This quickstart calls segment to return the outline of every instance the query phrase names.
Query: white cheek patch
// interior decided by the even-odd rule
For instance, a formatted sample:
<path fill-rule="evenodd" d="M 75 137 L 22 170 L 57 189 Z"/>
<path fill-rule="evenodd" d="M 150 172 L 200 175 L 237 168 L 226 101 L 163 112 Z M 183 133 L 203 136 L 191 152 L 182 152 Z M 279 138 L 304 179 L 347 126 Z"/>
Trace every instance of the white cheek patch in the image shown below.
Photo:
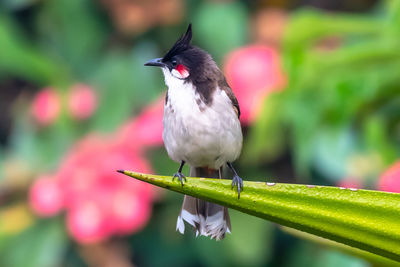
<path fill-rule="evenodd" d="M 180 79 L 184 79 L 188 77 L 189 75 L 189 73 L 187 69 L 183 67 L 180 67 L 183 65 L 178 65 L 177 69 L 173 69 L 171 72 L 171 74 L 175 77 Z"/>
<path fill-rule="evenodd" d="M 182 78 L 187 78 L 189 76 L 189 72 L 185 69 L 186 70 L 180 71 L 180 74 Z"/>
<path fill-rule="evenodd" d="M 180 73 L 181 72 L 179 72 L 175 69 L 174 68 L 171 72 L 172 75 L 177 78 L 182 79 L 182 77 Z"/>

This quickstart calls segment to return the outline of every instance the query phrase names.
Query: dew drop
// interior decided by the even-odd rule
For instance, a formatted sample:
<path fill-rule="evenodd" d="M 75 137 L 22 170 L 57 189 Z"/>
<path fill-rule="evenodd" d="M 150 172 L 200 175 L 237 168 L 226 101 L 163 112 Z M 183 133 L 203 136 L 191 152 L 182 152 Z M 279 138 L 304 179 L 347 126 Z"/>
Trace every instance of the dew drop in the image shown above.
<path fill-rule="evenodd" d="M 357 191 L 359 189 L 355 188 L 348 188 L 352 191 Z"/>
<path fill-rule="evenodd" d="M 339 187 L 339 189 L 343 190 L 347 188 L 344 187 Z"/>
<path fill-rule="evenodd" d="M 317 186 L 314 185 L 305 185 L 309 188 L 313 188 Z"/>
<path fill-rule="evenodd" d="M 271 182 L 267 182 L 266 184 L 269 186 L 273 186 L 277 183 Z"/>

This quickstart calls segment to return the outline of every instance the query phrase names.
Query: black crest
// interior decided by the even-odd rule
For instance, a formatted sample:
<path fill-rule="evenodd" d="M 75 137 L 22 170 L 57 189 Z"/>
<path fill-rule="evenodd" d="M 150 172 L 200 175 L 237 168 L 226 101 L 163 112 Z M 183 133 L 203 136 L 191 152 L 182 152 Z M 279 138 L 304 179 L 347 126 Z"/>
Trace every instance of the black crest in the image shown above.
<path fill-rule="evenodd" d="M 192 26 L 190 23 L 185 34 L 179 38 L 173 46 L 167 53 L 164 57 L 163 60 L 163 61 L 167 61 L 171 59 L 172 57 L 181 53 L 185 51 L 191 47 L 192 31 Z"/>

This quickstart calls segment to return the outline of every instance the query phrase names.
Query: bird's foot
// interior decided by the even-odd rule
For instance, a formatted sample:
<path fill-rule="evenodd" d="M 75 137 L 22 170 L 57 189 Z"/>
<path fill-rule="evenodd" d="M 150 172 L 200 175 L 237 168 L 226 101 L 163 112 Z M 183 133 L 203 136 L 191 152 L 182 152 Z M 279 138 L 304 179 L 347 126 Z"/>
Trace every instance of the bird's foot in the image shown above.
<path fill-rule="evenodd" d="M 241 178 L 236 174 L 235 174 L 232 180 L 232 190 L 236 185 L 238 194 L 238 199 L 240 199 L 240 193 L 243 189 L 243 179 Z"/>
<path fill-rule="evenodd" d="M 180 172 L 178 171 L 179 172 L 175 173 L 172 179 L 173 182 L 175 179 L 176 178 L 178 178 L 181 183 L 182 187 L 184 184 L 183 180 L 184 181 L 186 182 L 187 180 L 185 176 Z"/>

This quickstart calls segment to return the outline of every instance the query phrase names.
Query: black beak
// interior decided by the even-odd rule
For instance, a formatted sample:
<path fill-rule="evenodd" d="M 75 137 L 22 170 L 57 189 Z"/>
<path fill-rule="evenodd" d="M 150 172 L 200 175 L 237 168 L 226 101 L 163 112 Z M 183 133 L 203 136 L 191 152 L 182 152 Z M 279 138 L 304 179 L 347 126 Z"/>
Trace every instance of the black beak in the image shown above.
<path fill-rule="evenodd" d="M 166 65 L 162 62 L 162 58 L 155 58 L 157 59 L 153 59 L 149 61 L 144 64 L 146 66 L 152 66 L 163 67 Z"/>

